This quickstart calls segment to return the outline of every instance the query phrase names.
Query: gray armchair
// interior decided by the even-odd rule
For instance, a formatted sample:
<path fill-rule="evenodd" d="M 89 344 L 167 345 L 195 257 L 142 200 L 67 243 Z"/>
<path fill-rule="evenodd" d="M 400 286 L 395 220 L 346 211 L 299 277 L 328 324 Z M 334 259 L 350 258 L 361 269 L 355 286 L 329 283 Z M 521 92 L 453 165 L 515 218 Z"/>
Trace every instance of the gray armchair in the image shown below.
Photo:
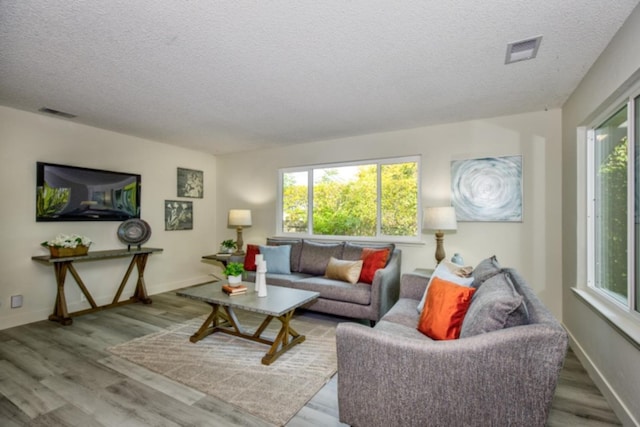
<path fill-rule="evenodd" d="M 416 307 L 427 283 L 427 279 L 414 275 L 403 275 L 400 299 L 388 314 L 373 328 L 353 323 L 341 323 L 337 329 L 338 376 L 338 392 L 340 421 L 355 426 L 543 426 L 548 416 L 559 373 L 566 353 L 568 338 L 564 329 L 517 274 L 511 270 L 518 291 L 524 297 L 530 324 L 508 328 L 450 341 L 433 341 L 416 330 L 418 318 Z"/>

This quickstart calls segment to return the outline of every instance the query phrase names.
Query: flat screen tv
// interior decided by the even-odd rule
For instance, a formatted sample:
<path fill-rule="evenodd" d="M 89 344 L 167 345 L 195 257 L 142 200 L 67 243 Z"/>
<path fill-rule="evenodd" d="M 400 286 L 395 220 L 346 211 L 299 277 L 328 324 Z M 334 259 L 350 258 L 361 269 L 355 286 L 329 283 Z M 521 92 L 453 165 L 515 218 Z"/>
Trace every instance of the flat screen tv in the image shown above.
<path fill-rule="evenodd" d="M 133 218 L 140 218 L 141 175 L 119 172 L 47 163 L 37 162 L 36 215 L 36 221 L 121 221 Z"/>

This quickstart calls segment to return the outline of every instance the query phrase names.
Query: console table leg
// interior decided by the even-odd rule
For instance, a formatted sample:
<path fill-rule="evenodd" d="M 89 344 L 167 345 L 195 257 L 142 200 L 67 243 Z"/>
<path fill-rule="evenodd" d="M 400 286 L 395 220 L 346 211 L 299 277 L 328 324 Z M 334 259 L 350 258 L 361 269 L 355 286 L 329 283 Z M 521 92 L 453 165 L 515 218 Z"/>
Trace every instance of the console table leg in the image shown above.
<path fill-rule="evenodd" d="M 64 291 L 64 285 L 66 277 L 66 273 L 68 268 L 71 263 L 69 262 L 62 262 L 54 264 L 57 286 L 57 293 L 53 313 L 49 316 L 49 320 L 58 322 L 64 325 L 69 325 L 73 322 L 68 313 L 66 299 Z"/>
<path fill-rule="evenodd" d="M 138 273 L 138 277 L 136 285 L 136 289 L 133 297 L 147 305 L 152 303 L 151 297 L 150 299 L 146 291 L 146 285 L 144 279 L 144 273 L 146 266 L 149 254 L 139 254 L 134 257 L 137 267 Z"/>

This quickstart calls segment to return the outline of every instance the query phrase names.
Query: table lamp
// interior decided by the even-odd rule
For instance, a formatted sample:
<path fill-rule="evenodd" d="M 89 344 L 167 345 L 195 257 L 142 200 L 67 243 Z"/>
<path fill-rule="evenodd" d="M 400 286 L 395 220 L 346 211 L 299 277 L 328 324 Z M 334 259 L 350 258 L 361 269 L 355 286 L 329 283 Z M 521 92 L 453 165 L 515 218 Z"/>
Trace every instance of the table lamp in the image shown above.
<path fill-rule="evenodd" d="M 453 231 L 457 230 L 457 224 L 455 211 L 455 207 L 433 207 L 424 209 L 423 229 L 435 231 L 436 246 L 435 257 L 438 265 L 445 257 L 445 252 L 443 244 L 444 236 L 444 231 Z"/>
<path fill-rule="evenodd" d="M 244 255 L 243 246 L 243 240 L 242 233 L 243 227 L 248 227 L 252 225 L 251 211 L 246 209 L 230 209 L 228 215 L 228 225 L 232 227 L 236 227 L 237 234 L 236 245 L 236 252 L 233 253 L 233 255 Z"/>

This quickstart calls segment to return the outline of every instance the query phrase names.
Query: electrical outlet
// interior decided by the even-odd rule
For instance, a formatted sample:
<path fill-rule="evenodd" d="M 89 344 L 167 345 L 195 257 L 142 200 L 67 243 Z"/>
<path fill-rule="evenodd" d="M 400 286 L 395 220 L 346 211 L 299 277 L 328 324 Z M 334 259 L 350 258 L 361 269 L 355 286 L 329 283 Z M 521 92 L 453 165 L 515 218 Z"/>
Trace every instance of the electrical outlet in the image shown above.
<path fill-rule="evenodd" d="M 15 296 L 11 296 L 11 308 L 18 308 L 22 307 L 23 303 L 23 296 L 21 295 L 13 295 Z"/>

